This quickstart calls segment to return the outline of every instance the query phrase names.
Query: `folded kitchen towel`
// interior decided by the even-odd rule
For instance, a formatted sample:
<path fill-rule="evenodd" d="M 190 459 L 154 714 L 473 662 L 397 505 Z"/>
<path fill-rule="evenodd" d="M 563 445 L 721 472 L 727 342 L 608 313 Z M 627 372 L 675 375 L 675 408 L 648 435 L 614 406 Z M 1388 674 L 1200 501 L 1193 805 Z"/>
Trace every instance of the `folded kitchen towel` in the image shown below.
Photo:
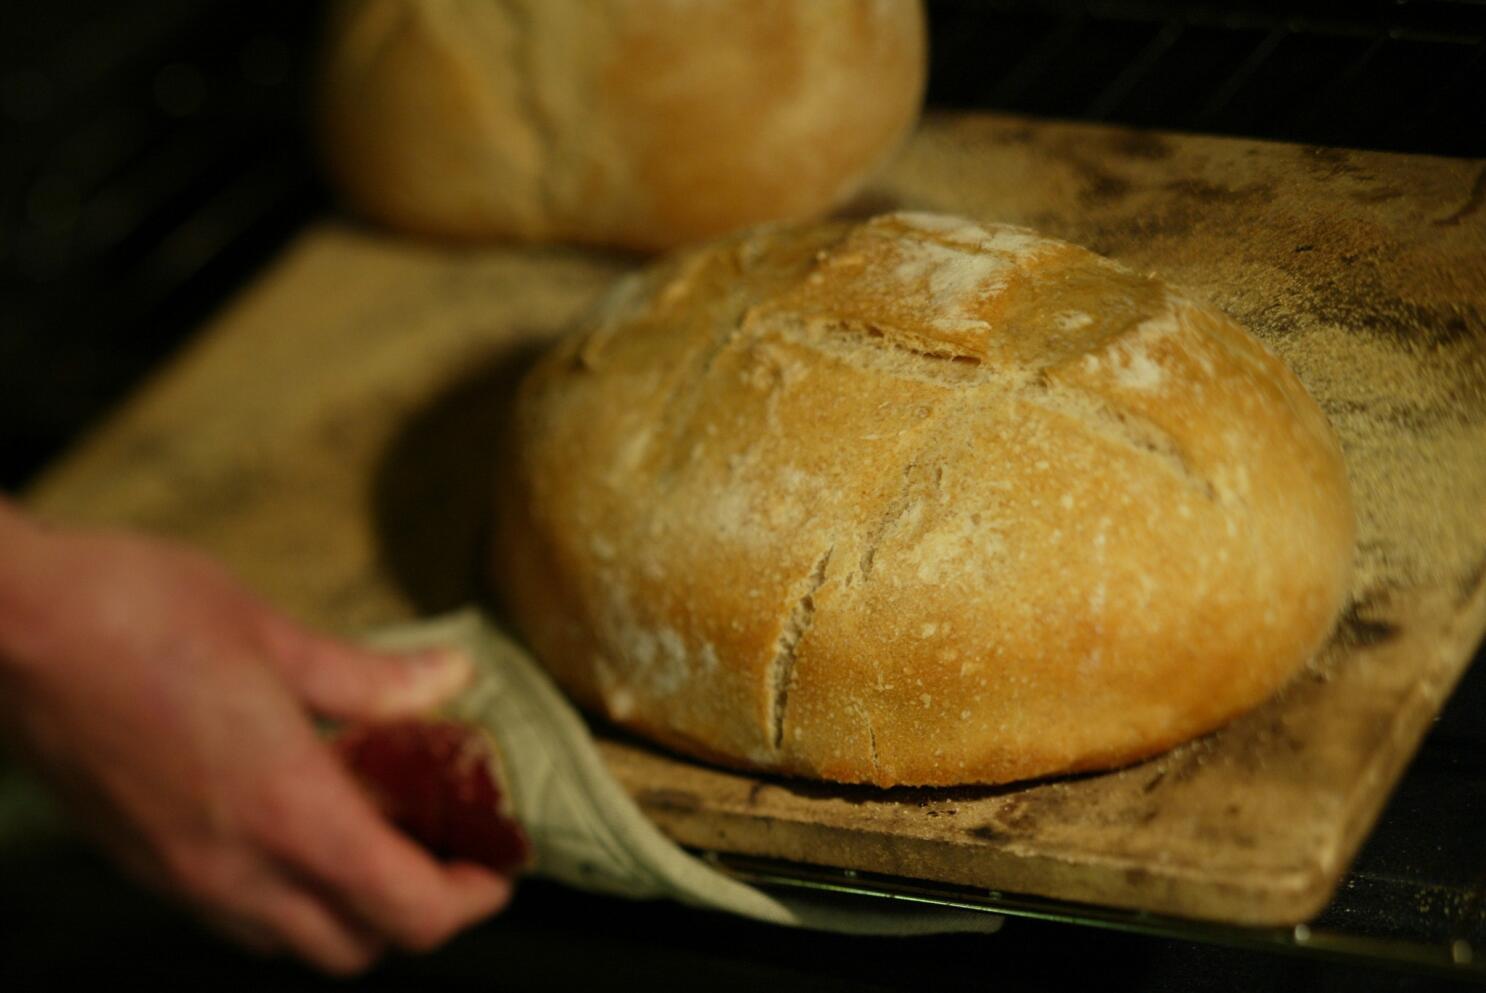
<path fill-rule="evenodd" d="M 379 632 L 369 639 L 382 648 L 405 649 L 444 645 L 463 649 L 476 664 L 477 679 L 444 710 L 449 718 L 483 727 L 495 740 L 511 805 L 536 849 L 535 873 L 578 888 L 638 899 L 670 898 L 689 905 L 779 924 L 846 933 L 896 935 L 998 930 L 1003 918 L 994 914 L 849 894 L 816 893 L 789 895 L 766 892 L 727 875 L 681 849 L 652 824 L 604 765 L 583 719 L 528 654 L 477 611 L 472 609 Z"/>

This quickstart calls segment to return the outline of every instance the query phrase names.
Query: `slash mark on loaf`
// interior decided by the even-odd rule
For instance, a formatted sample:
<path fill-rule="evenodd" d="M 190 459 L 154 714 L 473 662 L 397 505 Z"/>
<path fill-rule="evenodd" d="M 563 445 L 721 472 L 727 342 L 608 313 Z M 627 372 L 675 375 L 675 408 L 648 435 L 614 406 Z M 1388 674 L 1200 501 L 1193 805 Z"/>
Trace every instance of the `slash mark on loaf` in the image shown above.
<path fill-rule="evenodd" d="M 692 368 L 676 379 L 662 414 L 662 436 L 670 441 L 675 451 L 669 462 L 663 469 L 658 480 L 663 486 L 672 483 L 693 455 L 690 447 L 679 442 L 690 428 L 698 410 L 701 406 L 708 378 L 717 362 L 729 349 L 736 346 L 742 329 L 741 321 L 728 323 L 709 340 L 693 361 Z"/>
<path fill-rule="evenodd" d="M 912 475 L 918 464 L 917 458 L 912 458 L 905 466 L 902 473 L 902 482 L 899 493 L 888 506 L 882 516 L 867 536 L 859 559 L 858 572 L 863 580 L 869 578 L 872 570 L 877 549 L 889 529 L 908 510 Z"/>
<path fill-rule="evenodd" d="M 1049 383 L 1045 376 L 1041 376 L 1021 391 L 1023 401 L 1050 413 L 1073 419 L 1087 430 L 1152 458 L 1192 489 L 1208 500 L 1219 501 L 1224 495 L 1213 482 L 1193 465 L 1175 438 L 1151 420 L 1087 391 Z"/>
<path fill-rule="evenodd" d="M 779 637 L 777 647 L 770 668 L 773 691 L 773 703 L 771 719 L 771 740 L 776 751 L 782 745 L 784 722 L 789 692 L 794 673 L 796 648 L 814 621 L 814 596 L 824 582 L 827 567 L 834 549 L 832 545 L 816 562 L 808 578 L 805 590 L 795 603 Z"/>
<path fill-rule="evenodd" d="M 871 323 L 841 322 L 838 326 L 839 330 L 853 331 L 863 336 L 868 343 L 884 347 L 919 358 L 960 363 L 976 366 L 982 365 L 982 357 L 966 349 L 958 348 L 951 342 L 938 342 L 926 337 L 909 334 Z"/>

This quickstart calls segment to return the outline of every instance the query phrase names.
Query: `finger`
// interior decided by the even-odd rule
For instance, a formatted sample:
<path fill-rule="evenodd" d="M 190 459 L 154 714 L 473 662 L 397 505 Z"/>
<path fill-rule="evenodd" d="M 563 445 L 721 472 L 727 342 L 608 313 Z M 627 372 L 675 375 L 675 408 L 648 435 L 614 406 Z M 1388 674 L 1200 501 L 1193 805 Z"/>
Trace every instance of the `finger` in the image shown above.
<path fill-rule="evenodd" d="M 334 892 L 343 909 L 401 948 L 419 953 L 437 948 L 467 928 L 499 912 L 509 903 L 513 889 L 512 880 L 473 863 L 441 864 L 397 832 L 377 822 L 349 842 L 340 860 L 321 860 L 312 867 L 324 886 Z"/>
<path fill-rule="evenodd" d="M 366 970 L 385 949 L 385 941 L 354 919 L 340 914 L 334 902 L 325 899 L 295 873 L 285 871 L 275 861 L 250 848 L 211 845 L 204 847 L 175 847 L 164 859 L 171 887 L 223 934 L 256 952 L 287 949 L 318 968 L 336 975 L 347 975 Z"/>
<path fill-rule="evenodd" d="M 317 896 L 307 891 L 284 884 L 268 892 L 252 910 L 258 927 L 268 929 L 277 941 L 301 958 L 325 972 L 339 976 L 349 976 L 365 971 L 378 959 L 385 949 L 384 941 L 357 925 L 347 921 Z"/>
<path fill-rule="evenodd" d="M 284 945 L 268 929 L 259 924 L 232 916 L 221 914 L 204 914 L 204 920 L 211 929 L 236 946 L 261 957 L 269 957 L 283 951 Z"/>
<path fill-rule="evenodd" d="M 481 917 L 489 916 L 503 909 L 513 899 L 517 878 L 496 872 L 481 864 L 467 861 L 456 861 L 443 864 L 441 868 L 456 886 L 467 887 L 473 890 L 487 890 L 494 904 Z"/>
<path fill-rule="evenodd" d="M 509 901 L 513 886 L 508 879 L 473 864 L 443 866 L 383 820 L 359 788 L 326 751 L 321 768 L 274 784 L 286 793 L 274 806 L 298 811 L 303 829 L 281 829 L 272 846 L 291 868 L 312 878 L 350 913 L 399 946 L 416 952 L 436 947 L 467 926 L 500 910 Z"/>
<path fill-rule="evenodd" d="M 270 638 L 269 655 L 273 665 L 312 709 L 327 716 L 346 719 L 366 719 L 413 715 L 434 709 L 468 684 L 474 669 L 465 654 L 453 648 L 435 648 L 400 654 L 380 652 L 345 644 L 285 624 L 280 624 Z"/>

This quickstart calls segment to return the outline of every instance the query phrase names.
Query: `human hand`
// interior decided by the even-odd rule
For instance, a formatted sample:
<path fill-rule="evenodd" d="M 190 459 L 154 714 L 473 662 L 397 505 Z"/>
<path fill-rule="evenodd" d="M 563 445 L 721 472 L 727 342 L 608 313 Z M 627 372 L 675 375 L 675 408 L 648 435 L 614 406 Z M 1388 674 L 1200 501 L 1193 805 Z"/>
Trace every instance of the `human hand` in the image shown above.
<path fill-rule="evenodd" d="M 350 974 L 368 967 L 388 946 L 425 951 L 505 905 L 512 882 L 474 863 L 440 863 L 389 825 L 316 732 L 309 713 L 352 720 L 381 720 L 425 712 L 459 689 L 470 675 L 467 660 L 442 652 L 396 657 L 348 647 L 305 631 L 248 593 L 211 561 L 167 543 L 126 534 L 46 531 L 0 512 L 0 724 L 17 736 L 98 841 L 140 880 L 179 895 L 229 935 L 260 951 L 290 950 L 328 972 Z"/>

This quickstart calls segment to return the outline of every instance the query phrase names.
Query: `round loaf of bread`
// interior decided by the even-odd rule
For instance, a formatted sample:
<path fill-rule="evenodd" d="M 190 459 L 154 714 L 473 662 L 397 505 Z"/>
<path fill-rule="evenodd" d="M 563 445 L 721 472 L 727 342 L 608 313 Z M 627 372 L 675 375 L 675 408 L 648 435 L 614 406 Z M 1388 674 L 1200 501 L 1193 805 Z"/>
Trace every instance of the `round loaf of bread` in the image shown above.
<path fill-rule="evenodd" d="M 810 217 L 846 200 L 893 150 L 917 119 L 926 73 L 925 25 L 920 0 L 368 0 L 343 0 L 331 22 L 321 92 L 320 131 L 331 178 L 354 208 L 397 229 L 463 239 L 557 240 L 649 250 L 681 244 L 766 220 Z"/>
<path fill-rule="evenodd" d="M 530 371 L 517 397 L 493 568 L 511 617 L 539 658 L 583 705 L 676 749 L 720 763 L 838 781 L 926 785 L 990 783 L 1125 764 L 1210 730 L 1276 692 L 1324 642 L 1347 594 L 1355 525 L 1343 459 L 1324 415 L 1282 363 L 1224 314 L 1092 252 L 1018 228 L 899 212 L 863 222 L 767 227 L 674 257 L 620 283 L 580 334 L 563 341 Z"/>

